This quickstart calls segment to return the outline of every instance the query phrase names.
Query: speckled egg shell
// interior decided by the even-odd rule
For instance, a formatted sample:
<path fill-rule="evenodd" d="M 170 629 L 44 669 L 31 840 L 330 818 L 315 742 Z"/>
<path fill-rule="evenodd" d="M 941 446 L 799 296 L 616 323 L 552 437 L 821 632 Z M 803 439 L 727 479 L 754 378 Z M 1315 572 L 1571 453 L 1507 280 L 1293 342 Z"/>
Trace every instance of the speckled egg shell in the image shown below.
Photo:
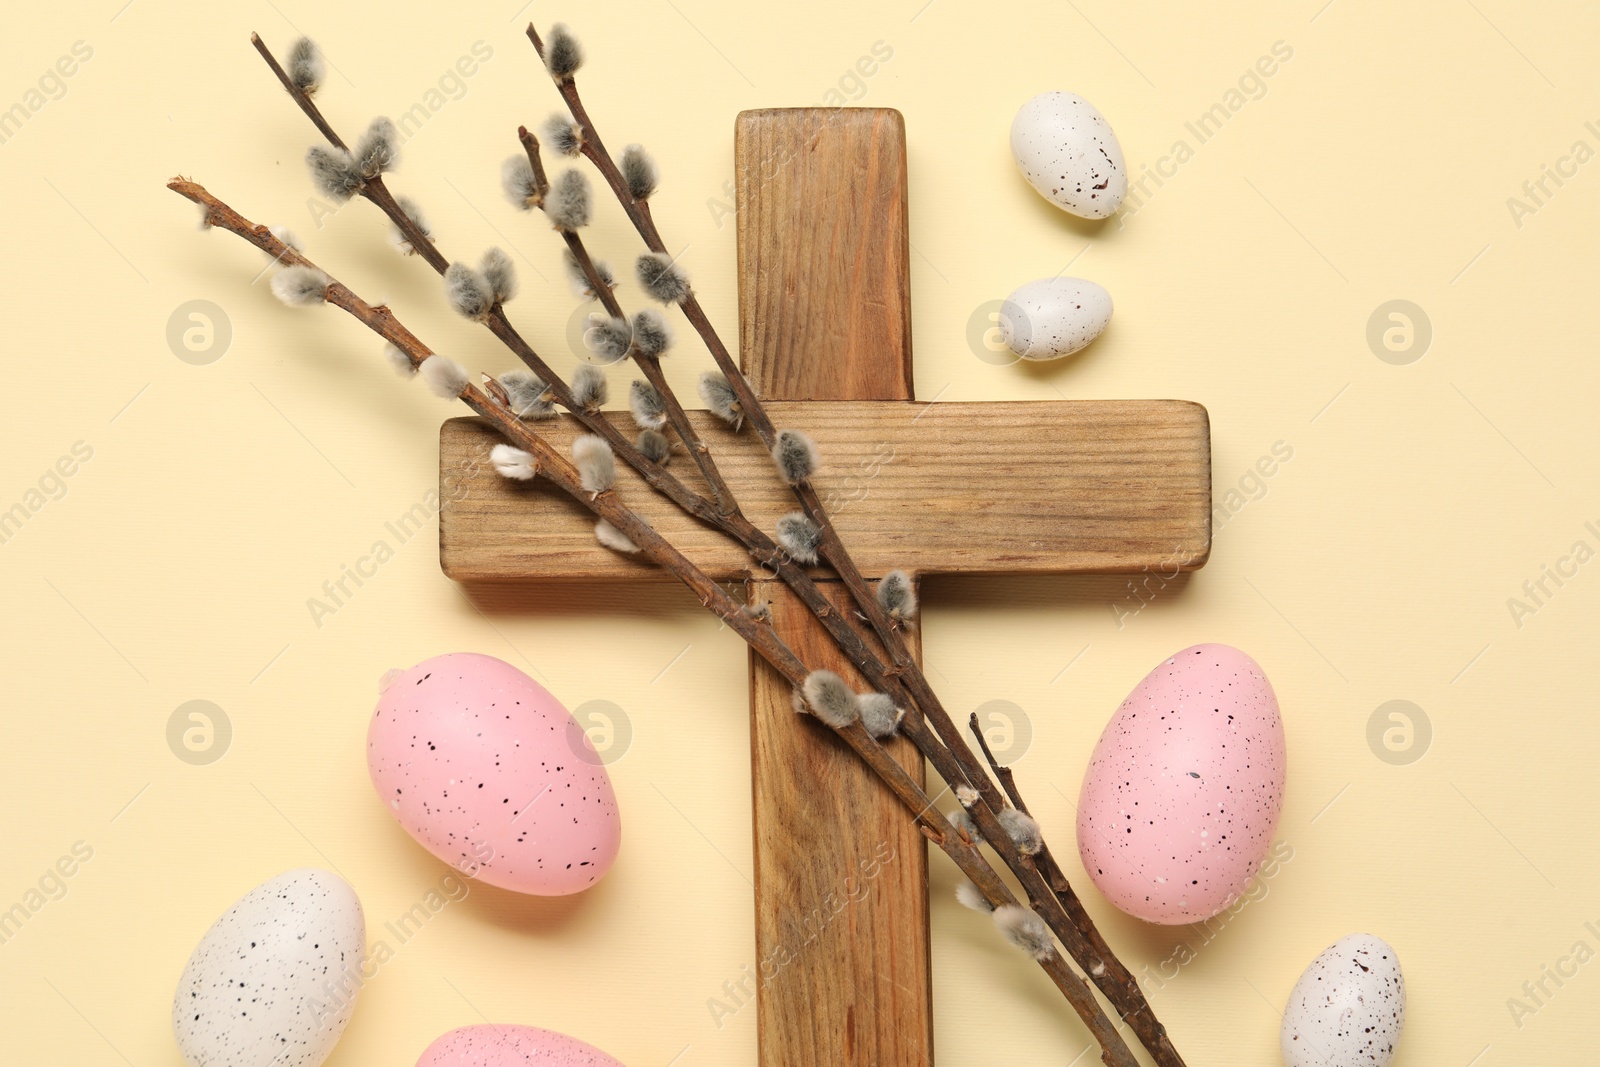
<path fill-rule="evenodd" d="M 366 947 L 363 911 L 354 890 L 343 879 L 325 870 L 293 869 L 260 885 L 239 899 L 203 936 L 186 965 L 173 999 L 173 1029 L 182 1056 L 193 1067 L 316 1067 L 328 1058 L 348 1023 L 363 982 L 360 968 Z"/>
<path fill-rule="evenodd" d="M 368 766 L 377 794 L 404 829 L 436 857 L 485 883 L 523 893 L 554 897 L 590 888 L 610 868 L 620 844 L 620 822 L 612 783 L 577 722 L 549 692 L 513 666 L 486 655 L 462 653 L 434 657 L 388 678 L 368 731 Z"/>
<path fill-rule="evenodd" d="M 1115 134 L 1101 113 L 1088 101 L 1070 92 L 1052 91 L 1034 97 L 1020 108 L 1011 124 L 1010 145 L 1020 171 L 1036 191 L 1062 209 L 1087 219 L 1102 219 L 1116 213 L 1127 192 L 1127 177 L 1123 154 Z"/>
<path fill-rule="evenodd" d="M 1184 649 L 1151 671 L 1122 703 L 1095 745 L 1081 791 L 1077 822 L 1078 845 L 1083 865 L 1101 892 L 1118 908 L 1145 921 L 1166 924 L 1194 923 L 1219 914 L 1245 890 L 1271 845 L 1283 801 L 1286 764 L 1285 740 L 1276 697 L 1260 667 L 1247 654 L 1226 645 L 1206 644 Z"/>
<path fill-rule="evenodd" d="M 561 1033 L 529 1026 L 484 1024 L 464 1027 L 445 1034 L 429 1046 L 417 1063 L 417 1067 L 527 1067 L 531 1063 L 543 1067 L 625 1067 L 619 1061 L 590 1045 Z"/>
<path fill-rule="evenodd" d="M 1029 360 L 1054 360 L 1076 353 L 1097 339 L 1109 323 L 1113 310 L 1111 295 L 1097 283 L 1080 278 L 1057 277 L 1027 283 L 1016 290 L 1003 302 L 999 320 L 1003 343 L 1019 357 Z"/>
<path fill-rule="evenodd" d="M 1281 1031 L 1281 1050 L 1286 1067 L 1324 1067 L 1328 1065 L 1387 1067 L 1396 1052 L 1405 1020 L 1406 998 L 1404 980 L 1396 952 L 1383 940 L 1371 934 L 1353 934 L 1334 943 L 1309 965 L 1292 990 L 1284 1012 Z"/>

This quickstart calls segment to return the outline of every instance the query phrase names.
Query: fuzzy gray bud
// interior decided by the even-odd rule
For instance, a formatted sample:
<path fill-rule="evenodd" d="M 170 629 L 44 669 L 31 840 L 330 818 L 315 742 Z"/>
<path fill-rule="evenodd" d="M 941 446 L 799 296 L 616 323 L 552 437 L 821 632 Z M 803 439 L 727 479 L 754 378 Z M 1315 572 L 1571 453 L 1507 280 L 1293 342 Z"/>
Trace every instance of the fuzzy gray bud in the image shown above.
<path fill-rule="evenodd" d="M 566 157 L 575 157 L 581 152 L 583 145 L 582 127 L 560 113 L 554 113 L 540 126 L 540 131 L 546 145 L 559 155 Z"/>
<path fill-rule="evenodd" d="M 547 69 L 553 78 L 558 81 L 568 80 L 582 65 L 584 58 L 582 46 L 565 24 L 557 23 L 550 30 L 545 40 L 544 58 Z"/>
<path fill-rule="evenodd" d="M 956 887 L 955 894 L 956 898 L 963 906 L 973 910 L 985 913 L 993 911 L 993 907 L 974 883 L 965 879 Z"/>
<path fill-rule="evenodd" d="M 626 554 L 635 554 L 640 552 L 640 547 L 606 519 L 601 519 L 596 525 L 594 530 L 596 537 L 600 544 L 615 551 Z"/>
<path fill-rule="evenodd" d="M 562 231 L 575 231 L 587 225 L 590 219 L 592 204 L 591 186 L 587 177 L 577 169 L 567 169 L 556 180 L 548 193 L 543 207 L 553 226 Z"/>
<path fill-rule="evenodd" d="M 738 431 L 742 426 L 744 414 L 733 388 L 722 373 L 708 371 L 703 373 L 699 381 L 698 387 L 699 395 L 710 411 Z"/>
<path fill-rule="evenodd" d="M 307 96 L 314 96 L 319 88 L 325 74 L 325 64 L 320 50 L 309 37 L 300 37 L 290 46 L 285 69 L 291 83 Z"/>
<path fill-rule="evenodd" d="M 1006 939 L 1038 961 L 1048 959 L 1055 951 L 1051 933 L 1045 922 L 1034 912 L 1014 904 L 1008 904 L 995 909 L 993 916 L 996 927 Z"/>
<path fill-rule="evenodd" d="M 645 308 L 636 313 L 632 321 L 633 343 L 638 354 L 647 358 L 658 359 L 670 349 L 673 338 L 671 327 L 660 312 L 652 308 Z"/>
<path fill-rule="evenodd" d="M 805 434 L 795 430 L 783 430 L 778 433 L 772 452 L 773 458 L 781 477 L 790 485 L 796 485 L 811 477 L 821 462 L 815 443 Z"/>
<path fill-rule="evenodd" d="M 304 253 L 304 247 L 302 243 L 293 232 L 283 225 L 269 226 L 269 233 L 289 249 L 297 253 Z M 285 256 L 280 256 L 279 259 L 288 258 Z"/>
<path fill-rule="evenodd" d="M 885 575 L 878 584 L 876 590 L 876 598 L 880 607 L 892 621 L 904 623 L 913 619 L 917 609 L 917 601 L 913 581 L 906 572 L 901 570 L 894 570 Z"/>
<path fill-rule="evenodd" d="M 981 842 L 983 838 L 972 815 L 964 808 L 959 808 L 951 811 L 947 817 L 952 827 L 975 843 Z"/>
<path fill-rule="evenodd" d="M 653 462 L 664 466 L 669 462 L 671 455 L 671 445 L 663 433 L 653 429 L 646 429 L 641 431 L 635 444 L 643 456 Z"/>
<path fill-rule="evenodd" d="M 466 318 L 483 321 L 488 317 L 494 306 L 494 294 L 488 283 L 480 273 L 464 263 L 456 262 L 449 266 L 444 276 L 447 298 L 453 309 Z"/>
<path fill-rule="evenodd" d="M 585 345 L 606 365 L 618 362 L 627 356 L 632 342 L 632 330 L 627 320 L 596 313 L 589 318 L 590 325 L 583 335 Z"/>
<path fill-rule="evenodd" d="M 570 387 L 575 407 L 590 412 L 598 411 L 608 400 L 608 388 L 606 376 L 600 368 L 592 364 L 581 363 L 574 373 Z"/>
<path fill-rule="evenodd" d="M 307 306 L 325 303 L 330 278 L 321 271 L 307 266 L 291 266 L 285 268 L 274 276 L 270 287 L 277 299 L 290 306 Z"/>
<path fill-rule="evenodd" d="M 637 200 L 647 200 L 656 189 L 659 181 L 659 169 L 651 156 L 638 144 L 628 144 L 623 151 L 619 168 L 630 194 Z"/>
<path fill-rule="evenodd" d="M 815 564 L 817 560 L 817 552 L 821 542 L 821 532 L 817 524 L 799 510 L 782 515 L 776 525 L 776 540 L 786 553 L 797 562 L 808 565 Z"/>
<path fill-rule="evenodd" d="M 691 291 L 686 272 L 669 257 L 661 253 L 649 252 L 641 255 L 636 262 L 636 275 L 643 289 L 654 299 L 663 304 L 677 304 L 687 299 Z"/>
<path fill-rule="evenodd" d="M 506 158 L 501 167 L 501 181 L 504 194 L 512 206 L 520 210 L 527 211 L 540 204 L 542 197 L 530 162 L 525 155 L 516 155 Z"/>
<path fill-rule="evenodd" d="M 517 281 L 515 267 L 509 255 L 498 247 L 492 247 L 483 254 L 480 266 L 481 274 L 489 288 L 494 302 L 498 304 L 503 303 L 513 298 L 517 291 Z"/>
<path fill-rule="evenodd" d="M 510 410 L 523 420 L 534 420 L 550 418 L 556 414 L 551 393 L 547 384 L 534 373 L 524 369 L 515 369 L 500 375 L 499 382 L 506 393 Z"/>
<path fill-rule="evenodd" d="M 893 735 L 897 730 L 904 715 L 904 710 L 896 706 L 891 697 L 882 693 L 865 693 L 858 697 L 860 715 L 863 726 L 875 738 L 882 739 Z"/>
<path fill-rule="evenodd" d="M 666 405 L 663 397 L 654 385 L 647 381 L 636 380 L 631 383 L 629 399 L 629 407 L 635 422 L 642 429 L 660 429 L 666 421 Z"/>
<path fill-rule="evenodd" d="M 418 205 L 408 197 L 396 197 L 396 203 L 424 239 L 431 240 L 432 232 Z M 405 231 L 397 224 L 391 223 L 390 239 L 395 248 L 404 255 L 414 255 L 418 251 Z"/>
<path fill-rule="evenodd" d="M 432 393 L 444 399 L 455 399 L 470 385 L 470 379 L 464 367 L 456 361 L 433 353 L 421 363 L 419 374 Z"/>
<path fill-rule="evenodd" d="M 391 343 L 386 343 L 383 350 L 384 358 L 397 375 L 403 378 L 409 378 L 417 374 L 417 367 L 406 352 Z"/>
<path fill-rule="evenodd" d="M 500 475 L 510 480 L 527 481 L 533 479 L 537 473 L 537 461 L 533 454 L 505 443 L 494 445 L 490 454 L 491 462 Z"/>
<path fill-rule="evenodd" d="M 1006 808 L 998 813 L 997 818 L 1002 828 L 1022 854 L 1031 856 L 1039 853 L 1043 847 L 1042 832 L 1038 824 L 1032 817 L 1016 808 Z"/>
<path fill-rule="evenodd" d="M 368 179 L 376 177 L 391 170 L 397 165 L 399 157 L 399 135 L 394 123 L 387 117 L 380 116 L 373 119 L 358 142 L 354 152 L 354 159 L 363 176 Z"/>
<path fill-rule="evenodd" d="M 597 299 L 600 294 L 593 286 L 588 275 L 570 247 L 563 250 L 563 259 L 569 281 L 575 296 L 586 299 Z M 609 291 L 615 287 L 615 279 L 611 268 L 606 262 L 590 260 L 602 286 Z"/>
<path fill-rule="evenodd" d="M 327 148 L 319 145 L 309 148 L 306 157 L 306 162 L 314 183 L 323 194 L 341 204 L 347 201 L 364 187 L 365 179 L 358 164 L 347 150 Z"/>
<path fill-rule="evenodd" d="M 616 474 L 615 458 L 610 444 L 598 435 L 584 434 L 575 439 L 572 446 L 572 453 L 583 488 L 594 495 L 610 490 L 614 485 Z"/>
<path fill-rule="evenodd" d="M 860 710 L 856 695 L 842 677 L 832 671 L 818 670 L 810 673 L 804 681 L 803 692 L 805 703 L 818 718 L 836 729 L 842 729 L 859 720 Z"/>

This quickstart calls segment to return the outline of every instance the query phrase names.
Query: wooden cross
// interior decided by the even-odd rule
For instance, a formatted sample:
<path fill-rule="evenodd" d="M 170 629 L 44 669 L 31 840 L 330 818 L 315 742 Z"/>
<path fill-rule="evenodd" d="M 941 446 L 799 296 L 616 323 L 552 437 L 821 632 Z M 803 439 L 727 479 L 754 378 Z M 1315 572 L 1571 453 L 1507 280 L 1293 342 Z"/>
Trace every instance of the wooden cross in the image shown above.
<path fill-rule="evenodd" d="M 817 481 L 846 544 L 869 579 L 898 567 L 920 575 L 1105 573 L 1199 567 L 1210 545 L 1209 426 L 1204 408 L 1181 401 L 1088 401 L 918 404 L 912 401 L 906 151 L 903 117 L 891 109 L 782 109 L 741 113 L 735 136 L 742 367 L 769 405 L 774 424 L 813 434 L 825 460 Z M 894 799 L 829 731 L 792 711 L 788 684 L 752 655 L 751 692 L 758 1025 L 761 1067 L 925 1067 L 933 1061 L 926 844 Z M 442 473 L 467 480 L 446 497 L 440 520 L 442 566 L 450 578 L 472 585 L 536 580 L 623 581 L 671 578 L 652 566 L 597 546 L 587 513 L 557 492 L 497 478 L 481 461 L 496 436 L 476 419 L 456 419 L 441 430 Z M 752 599 L 772 606 L 773 624 L 811 668 L 827 667 L 860 681 L 821 628 L 781 583 L 760 581 L 748 557 L 730 542 L 673 509 L 626 469 L 618 491 L 714 578 L 752 581 Z M 769 530 L 795 504 L 764 451 L 703 412 L 691 413 L 750 519 Z M 923 765 L 908 741 L 897 739 L 891 751 L 920 780 Z M 566 417 L 549 430 L 563 445 L 580 430 Z"/>

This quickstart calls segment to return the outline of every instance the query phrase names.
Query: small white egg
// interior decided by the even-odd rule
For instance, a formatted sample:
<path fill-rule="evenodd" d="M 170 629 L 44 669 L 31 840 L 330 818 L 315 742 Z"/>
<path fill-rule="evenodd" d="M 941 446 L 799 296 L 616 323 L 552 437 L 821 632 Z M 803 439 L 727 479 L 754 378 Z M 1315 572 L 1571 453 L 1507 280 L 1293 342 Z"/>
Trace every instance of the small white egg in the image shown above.
<path fill-rule="evenodd" d="M 1368 934 L 1352 934 L 1334 943 L 1309 965 L 1292 990 L 1283 1014 L 1280 1045 L 1286 1067 L 1323 1067 L 1335 1064 L 1387 1067 L 1396 1052 L 1405 1020 L 1406 997 L 1403 977 L 1396 951 L 1381 938 Z"/>
<path fill-rule="evenodd" d="M 1127 172 L 1119 142 L 1107 121 L 1090 102 L 1070 92 L 1056 91 L 1036 95 L 1019 109 L 1011 125 L 1010 144 L 1019 169 L 1036 191 L 1069 213 L 1091 219 L 1104 219 L 1117 212 L 1127 192 Z"/>
<path fill-rule="evenodd" d="M 1099 337 L 1109 323 L 1113 310 L 1112 299 L 1106 289 L 1094 282 L 1079 278 L 1057 277 L 1027 283 L 1016 290 L 1003 302 L 999 317 L 1002 342 L 1014 353 L 1024 359 L 1037 361 L 1058 359 L 1080 351 Z"/>
<path fill-rule="evenodd" d="M 287 872 L 246 893 L 208 929 L 191 955 L 174 995 L 172 1017 L 174 1033 L 182 1056 L 193 1067 L 317 1067 L 328 1058 L 347 1025 L 364 980 L 365 930 L 362 908 L 351 886 L 336 874 L 305 867 Z"/>

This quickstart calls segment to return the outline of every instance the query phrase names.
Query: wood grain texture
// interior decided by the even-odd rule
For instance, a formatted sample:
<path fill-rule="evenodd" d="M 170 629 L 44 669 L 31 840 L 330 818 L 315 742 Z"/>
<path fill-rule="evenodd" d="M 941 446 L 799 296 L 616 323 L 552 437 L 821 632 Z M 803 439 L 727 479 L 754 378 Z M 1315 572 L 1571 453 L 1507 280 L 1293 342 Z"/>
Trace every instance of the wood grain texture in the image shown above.
<path fill-rule="evenodd" d="M 897 802 L 832 733 L 790 710 L 789 684 L 752 655 L 750 710 L 755 832 L 755 951 L 766 980 L 756 998 L 761 1067 L 919 1067 L 933 1061 L 933 978 L 928 947 L 928 847 Z M 792 109 L 743 112 L 734 131 L 734 164 L 739 175 L 739 314 L 742 370 L 765 400 L 910 401 L 910 276 L 906 256 L 906 124 L 895 110 Z M 905 450 L 877 431 L 878 402 L 825 416 L 803 404 L 773 415 L 777 426 L 815 427 L 825 417 L 852 436 L 829 444 L 833 470 L 850 470 L 829 501 L 829 514 L 842 514 L 861 501 L 888 502 L 877 490 L 880 473 Z M 813 670 L 834 670 L 862 690 L 866 684 L 797 597 L 780 582 L 756 582 L 749 597 L 772 608 L 774 628 Z M 909 742 L 896 738 L 890 752 L 920 783 L 923 763 Z M 850 612 L 850 594 L 836 582 L 826 582 L 828 597 Z M 764 458 L 751 473 L 777 483 Z"/>
<path fill-rule="evenodd" d="M 773 669 L 752 655 L 751 681 L 754 842 L 758 973 L 759 1063 L 766 1067 L 928 1067 L 932 1048 L 926 842 L 885 788 L 836 736 L 811 718 L 793 713 L 790 687 Z M 751 597 L 771 604 L 774 627 L 807 663 L 837 671 L 862 690 L 866 683 L 836 653 L 827 634 L 785 586 L 759 582 Z M 924 777 L 922 760 L 908 740 L 896 738 L 888 748 L 919 783 Z M 826 583 L 831 597 L 843 606 L 849 596 L 838 583 Z M 920 656 L 920 644 L 913 636 L 912 651 Z"/>
<path fill-rule="evenodd" d="M 770 403 L 777 425 L 804 429 L 818 441 L 824 461 L 817 482 L 863 572 L 873 578 L 899 566 L 924 574 L 1139 572 L 1142 568 L 1191 570 L 1204 563 L 1210 550 L 1210 428 L 1204 407 L 1183 401 L 1057 401 L 1024 403 Z M 540 484 L 511 483 L 496 476 L 486 457 L 496 435 L 474 418 L 445 422 L 441 432 L 441 562 L 449 577 L 466 582 L 671 577 L 646 564 L 599 547 L 580 506 Z M 773 475 L 771 461 L 751 434 L 736 436 L 707 415 L 691 413 L 751 520 L 770 531 L 779 515 L 794 508 L 793 497 Z M 619 492 L 712 575 L 729 580 L 746 576 L 749 557 L 721 537 L 655 497 L 632 471 L 620 472 Z M 552 437 L 566 442 L 576 435 L 575 422 L 564 419 L 546 424 Z M 675 464 L 688 479 L 696 473 L 681 457 Z"/>
<path fill-rule="evenodd" d="M 926 843 L 894 798 L 832 733 L 790 709 L 791 689 L 778 674 L 752 655 L 751 692 L 757 955 L 765 980 L 757 995 L 761 1067 L 925 1067 L 932 1059 L 932 1015 Z M 799 404 L 771 413 L 779 428 L 795 425 L 813 432 L 828 419 L 853 436 L 824 444 L 833 470 L 849 471 L 828 503 L 830 513 L 875 511 L 891 499 L 877 489 L 881 474 L 908 446 L 887 441 L 878 420 L 884 402 L 912 400 L 904 121 L 888 109 L 795 109 L 741 113 L 735 129 L 742 368 L 765 401 L 864 400 L 824 416 L 836 404 Z M 866 684 L 799 600 L 779 582 L 757 582 L 750 598 L 771 607 L 774 628 L 811 668 L 836 671 L 862 691 Z M 908 741 L 896 739 L 890 752 L 921 783 L 923 762 Z M 842 610 L 854 610 L 844 587 L 832 581 L 823 586 Z M 778 485 L 764 455 L 749 473 Z M 793 508 L 784 491 L 772 505 Z"/>
<path fill-rule="evenodd" d="M 741 366 L 761 396 L 782 399 L 912 400 L 906 149 L 904 118 L 894 109 L 807 108 L 744 111 L 735 120 L 735 159 L 737 183 Z"/>

